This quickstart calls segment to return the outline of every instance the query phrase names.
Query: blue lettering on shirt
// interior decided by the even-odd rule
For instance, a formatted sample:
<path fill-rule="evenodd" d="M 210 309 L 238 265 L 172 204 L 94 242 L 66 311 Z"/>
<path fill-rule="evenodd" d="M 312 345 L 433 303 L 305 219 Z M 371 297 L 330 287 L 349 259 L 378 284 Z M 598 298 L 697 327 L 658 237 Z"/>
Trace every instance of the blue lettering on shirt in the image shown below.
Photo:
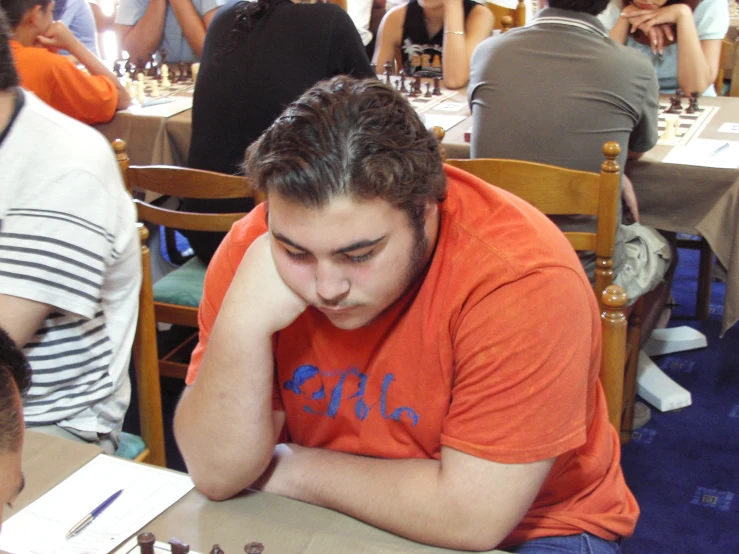
<path fill-rule="evenodd" d="M 357 391 L 346 398 L 347 401 L 357 399 L 353 409 L 356 416 L 360 421 L 365 420 L 376 404 L 367 405 L 364 399 L 368 377 L 355 368 L 333 372 L 322 372 L 315 366 L 307 364 L 298 367 L 293 371 L 292 379 L 285 381 L 284 389 L 297 395 L 305 397 L 315 402 L 319 402 L 325 399 L 326 393 L 323 381 L 317 391 L 308 394 L 305 385 L 315 378 L 320 377 L 331 379 L 338 377 L 338 381 L 330 391 L 328 406 L 325 410 L 318 410 L 308 404 L 303 405 L 303 410 L 309 413 L 334 418 L 340 409 L 343 396 L 344 385 L 348 377 L 352 376 L 357 378 Z M 393 374 L 387 373 L 383 379 L 380 400 L 380 415 L 385 419 L 401 421 L 403 414 L 409 419 L 413 426 L 417 425 L 420 417 L 411 407 L 401 406 L 388 413 L 387 396 L 391 384 L 395 379 Z"/>

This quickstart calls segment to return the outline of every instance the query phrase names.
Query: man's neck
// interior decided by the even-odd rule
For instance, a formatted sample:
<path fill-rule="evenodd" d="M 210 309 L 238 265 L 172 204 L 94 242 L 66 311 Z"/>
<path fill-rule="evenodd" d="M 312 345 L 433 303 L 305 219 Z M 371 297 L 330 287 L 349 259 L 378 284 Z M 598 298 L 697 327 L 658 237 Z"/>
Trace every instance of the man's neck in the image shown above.
<path fill-rule="evenodd" d="M 0 91 L 0 133 L 1 135 L 8 125 L 13 113 L 15 105 L 15 93 L 12 89 Z"/>

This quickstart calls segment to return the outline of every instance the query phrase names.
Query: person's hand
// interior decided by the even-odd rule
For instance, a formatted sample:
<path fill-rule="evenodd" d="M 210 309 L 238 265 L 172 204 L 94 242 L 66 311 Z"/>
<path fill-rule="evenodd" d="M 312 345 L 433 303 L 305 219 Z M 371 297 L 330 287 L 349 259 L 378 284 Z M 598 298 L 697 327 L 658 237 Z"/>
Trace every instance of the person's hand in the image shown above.
<path fill-rule="evenodd" d="M 35 40 L 36 44 L 55 52 L 62 50 L 67 50 L 71 52 L 78 41 L 66 25 L 61 21 L 54 21 L 46 30 L 43 34 L 38 35 Z"/>
<path fill-rule="evenodd" d="M 684 4 L 673 4 L 661 7 L 657 9 L 641 9 L 631 4 L 622 9 L 621 16 L 627 19 L 632 33 L 639 29 L 649 36 L 650 30 L 655 26 L 667 24 L 676 24 L 688 17 L 692 20 L 692 13 L 689 7 Z"/>
<path fill-rule="evenodd" d="M 653 27 L 648 31 L 647 35 L 649 39 L 653 54 L 663 55 L 663 47 L 674 42 L 674 33 L 673 26 L 669 24 L 663 24 L 661 25 L 657 25 Z"/>
<path fill-rule="evenodd" d="M 640 218 L 637 198 L 633 186 L 633 184 L 627 176 L 623 174 L 622 179 L 622 200 L 623 212 L 625 219 L 631 223 L 640 222 Z"/>
<path fill-rule="evenodd" d="M 231 284 L 237 302 L 243 302 L 244 310 L 261 319 L 260 323 L 270 335 L 287 327 L 307 308 L 307 302 L 291 289 L 287 285 L 278 273 L 271 250 L 268 234 L 264 234 L 255 240 L 245 254 Z"/>

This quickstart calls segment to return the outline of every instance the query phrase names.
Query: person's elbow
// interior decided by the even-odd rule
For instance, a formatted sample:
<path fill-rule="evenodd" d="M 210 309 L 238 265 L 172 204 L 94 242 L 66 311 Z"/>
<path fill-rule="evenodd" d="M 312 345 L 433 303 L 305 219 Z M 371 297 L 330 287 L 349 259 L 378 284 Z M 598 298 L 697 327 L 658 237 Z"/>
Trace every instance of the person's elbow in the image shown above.
<path fill-rule="evenodd" d="M 116 106 L 116 111 L 123 110 L 129 107 L 132 101 L 130 95 L 123 89 L 118 91 L 118 98 Z"/>
<path fill-rule="evenodd" d="M 630 150 L 629 150 L 627 154 L 627 159 L 630 160 L 638 160 L 644 156 L 645 152 L 638 152 Z"/>
<path fill-rule="evenodd" d="M 444 75 L 443 82 L 444 86 L 448 89 L 453 90 L 459 89 L 463 87 L 467 84 L 469 79 L 469 74 L 465 75 Z"/>

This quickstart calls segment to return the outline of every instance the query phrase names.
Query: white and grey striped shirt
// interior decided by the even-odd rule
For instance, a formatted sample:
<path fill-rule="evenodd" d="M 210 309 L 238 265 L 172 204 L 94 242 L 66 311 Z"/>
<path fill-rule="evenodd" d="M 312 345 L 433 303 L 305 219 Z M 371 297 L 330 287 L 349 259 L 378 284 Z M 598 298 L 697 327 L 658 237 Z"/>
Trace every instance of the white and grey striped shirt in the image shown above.
<path fill-rule="evenodd" d="M 55 309 L 24 348 L 33 371 L 32 387 L 24 399 L 24 412 L 27 426 L 57 424 L 77 434 L 118 433 L 129 401 L 128 361 L 135 328 L 141 272 L 134 208 L 124 188 L 112 151 L 105 138 L 89 127 L 58 113 L 24 90 L 25 102 L 0 145 L 0 293 L 51 305 Z"/>

